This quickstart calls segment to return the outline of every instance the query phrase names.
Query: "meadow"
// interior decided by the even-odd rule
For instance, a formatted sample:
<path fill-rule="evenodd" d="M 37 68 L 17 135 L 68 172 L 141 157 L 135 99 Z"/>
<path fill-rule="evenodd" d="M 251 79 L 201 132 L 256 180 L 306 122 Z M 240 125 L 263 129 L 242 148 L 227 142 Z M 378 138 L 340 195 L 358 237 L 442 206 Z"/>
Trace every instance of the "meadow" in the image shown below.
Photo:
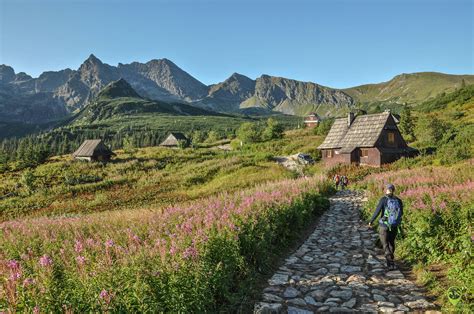
<path fill-rule="evenodd" d="M 265 142 L 250 144 L 233 151 L 222 151 L 215 147 L 203 148 L 171 149 L 159 147 L 135 149 L 127 151 L 119 150 L 114 161 L 106 164 L 73 161 L 70 156 L 53 157 L 47 162 L 32 169 L 8 171 L 0 175 L 0 217 L 0 221 L 29 216 L 44 216 L 71 215 L 111 210 L 166 206 L 172 203 L 188 201 L 225 191 L 233 191 L 270 181 L 294 177 L 298 175 L 282 167 L 273 160 L 273 156 L 293 154 L 302 151 L 312 153 L 317 157 L 316 147 L 322 141 L 322 137 L 313 135 L 307 130 L 288 131 L 284 138 Z M 317 165 L 307 170 L 312 173 L 317 171 Z"/>
<path fill-rule="evenodd" d="M 325 178 L 315 176 L 310 178 L 288 179 L 262 185 L 232 193 L 226 192 L 190 203 L 158 209 L 124 210 L 73 217 L 23 219 L 5 222 L 0 225 L 2 252 L 0 256 L 0 267 L 4 280 L 0 298 L 0 310 L 47 312 L 61 309 L 79 311 L 152 311 L 157 308 L 164 311 L 213 311 L 225 308 L 235 310 L 246 305 L 254 274 L 270 266 L 272 257 L 295 238 L 294 230 L 302 229 L 329 205 L 326 195 L 332 191 Z"/>

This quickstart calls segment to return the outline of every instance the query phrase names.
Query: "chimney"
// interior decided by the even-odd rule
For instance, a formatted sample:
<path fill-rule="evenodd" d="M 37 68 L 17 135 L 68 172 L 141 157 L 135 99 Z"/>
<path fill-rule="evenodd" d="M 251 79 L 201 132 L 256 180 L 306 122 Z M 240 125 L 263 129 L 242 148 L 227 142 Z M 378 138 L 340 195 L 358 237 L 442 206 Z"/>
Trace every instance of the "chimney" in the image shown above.
<path fill-rule="evenodd" d="M 353 112 L 349 112 L 348 115 L 348 117 L 347 124 L 349 128 L 354 120 L 355 116 Z"/>

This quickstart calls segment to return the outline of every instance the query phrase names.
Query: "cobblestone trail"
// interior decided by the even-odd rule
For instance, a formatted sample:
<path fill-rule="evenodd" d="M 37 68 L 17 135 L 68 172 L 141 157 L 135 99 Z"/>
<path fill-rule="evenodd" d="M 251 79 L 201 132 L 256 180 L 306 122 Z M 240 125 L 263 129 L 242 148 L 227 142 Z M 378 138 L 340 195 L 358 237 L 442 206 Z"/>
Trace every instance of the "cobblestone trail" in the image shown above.
<path fill-rule="evenodd" d="M 383 253 L 375 244 L 378 235 L 367 227 L 360 217 L 359 208 L 362 202 L 362 195 L 347 190 L 339 192 L 331 198 L 331 207 L 321 217 L 315 230 L 303 244 L 294 252 L 268 281 L 268 286 L 263 290 L 262 301 L 255 304 L 254 313 L 294 313 L 303 314 L 317 312 L 400 312 L 420 312 L 436 309 L 435 305 L 427 301 L 422 290 L 404 276 L 399 270 L 387 271 Z"/>

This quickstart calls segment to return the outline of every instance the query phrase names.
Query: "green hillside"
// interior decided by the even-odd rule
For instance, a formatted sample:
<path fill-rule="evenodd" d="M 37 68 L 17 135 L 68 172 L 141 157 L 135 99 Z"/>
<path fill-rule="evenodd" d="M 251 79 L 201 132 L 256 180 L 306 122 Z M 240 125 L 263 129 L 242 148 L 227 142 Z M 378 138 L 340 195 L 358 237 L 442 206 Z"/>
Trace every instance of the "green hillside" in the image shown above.
<path fill-rule="evenodd" d="M 464 80 L 465 85 L 474 84 L 474 75 L 455 75 L 433 72 L 419 72 L 421 73 L 404 74 L 398 75 L 389 81 L 381 83 L 362 85 L 342 90 L 359 102 L 366 103 L 382 102 L 385 103 L 404 103 L 413 104 L 425 101 L 438 95 L 443 92 L 450 92 L 462 86 Z"/>
<path fill-rule="evenodd" d="M 95 123 L 99 123 L 105 120 L 112 119 L 117 119 L 121 117 L 127 117 L 142 114 L 189 116 L 223 116 L 220 114 L 216 113 L 181 103 L 172 103 L 157 101 L 152 101 L 141 97 L 124 79 L 109 83 L 105 88 L 103 88 L 94 101 L 83 109 L 76 116 L 70 125 L 81 125 Z"/>
<path fill-rule="evenodd" d="M 108 210 L 129 209 L 139 207 L 160 206 L 202 197 L 220 192 L 232 191 L 267 181 L 295 177 L 294 173 L 272 161 L 273 156 L 294 154 L 303 151 L 317 156 L 316 146 L 323 140 L 321 136 L 312 135 L 310 130 L 287 131 L 285 138 L 281 139 L 247 145 L 242 149 L 234 151 L 225 151 L 215 148 L 191 148 L 183 150 L 177 150 L 159 147 L 153 147 L 115 151 L 117 155 L 112 162 L 107 164 L 74 162 L 69 155 L 53 157 L 45 163 L 32 169 L 6 171 L 0 174 L 0 196 L 7 196 L 0 199 L 0 221 L 16 217 L 54 215 L 79 214 Z M 33 179 L 29 186 L 24 179 L 31 175 Z M 10 168 L 15 169 L 14 162 Z"/>

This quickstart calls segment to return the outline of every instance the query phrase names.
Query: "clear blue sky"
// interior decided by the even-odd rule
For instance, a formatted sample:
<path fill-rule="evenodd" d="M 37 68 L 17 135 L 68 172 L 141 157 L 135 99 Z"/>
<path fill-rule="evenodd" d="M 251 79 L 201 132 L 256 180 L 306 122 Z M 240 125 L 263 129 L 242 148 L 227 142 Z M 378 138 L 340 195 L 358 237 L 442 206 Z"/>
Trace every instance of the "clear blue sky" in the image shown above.
<path fill-rule="evenodd" d="M 173 1 L 65 0 L 50 1 L 0 0 L 0 62 L 14 67 L 17 72 L 23 71 L 35 76 L 46 70 L 57 70 L 69 67 L 75 69 L 92 53 L 104 62 L 113 65 L 135 61 L 145 62 L 152 59 L 167 58 L 206 84 L 222 81 L 235 71 L 253 78 L 266 74 L 313 82 L 339 88 L 374 82 L 386 81 L 397 74 L 424 71 L 435 71 L 457 74 L 473 74 L 474 55 L 473 46 L 473 0 L 401 0 L 397 1 L 369 0 L 285 1 L 247 0 L 177 0 Z"/>

